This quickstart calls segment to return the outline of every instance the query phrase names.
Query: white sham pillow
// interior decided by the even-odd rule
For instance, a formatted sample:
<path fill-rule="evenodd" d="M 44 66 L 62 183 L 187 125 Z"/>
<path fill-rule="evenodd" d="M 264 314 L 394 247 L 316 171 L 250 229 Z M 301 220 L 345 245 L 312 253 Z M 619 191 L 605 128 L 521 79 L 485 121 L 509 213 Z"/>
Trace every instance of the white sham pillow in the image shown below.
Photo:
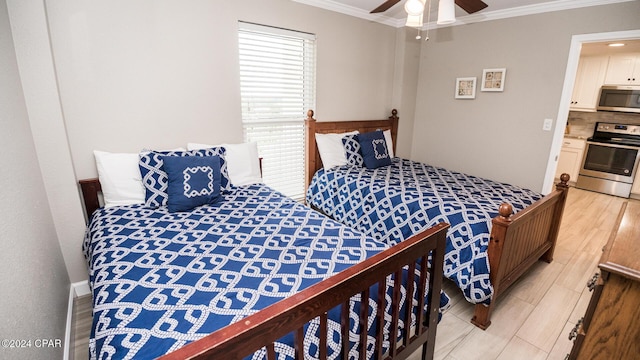
<path fill-rule="evenodd" d="M 94 155 L 99 179 L 101 184 L 105 208 L 122 205 L 144 204 L 145 200 L 145 192 L 139 168 L 139 153 L 113 153 L 95 150 Z"/>
<path fill-rule="evenodd" d="M 388 151 L 391 158 L 394 158 L 393 142 L 391 132 L 390 130 L 384 130 L 383 132 Z"/>
<path fill-rule="evenodd" d="M 342 140 L 343 137 L 349 135 L 354 135 L 360 133 L 357 131 L 351 131 L 353 132 L 339 133 L 332 133 L 326 134 L 316 133 L 315 136 L 318 149 L 324 168 L 329 169 L 338 166 L 346 165 L 347 161 Z"/>
<path fill-rule="evenodd" d="M 261 175 L 259 157 L 256 142 L 247 142 L 249 143 L 229 144 L 213 145 L 194 143 L 188 143 L 187 150 L 197 150 L 220 146 L 225 148 L 226 152 L 225 159 L 227 163 L 227 169 L 231 183 L 236 186 L 250 185 L 263 182 Z"/>

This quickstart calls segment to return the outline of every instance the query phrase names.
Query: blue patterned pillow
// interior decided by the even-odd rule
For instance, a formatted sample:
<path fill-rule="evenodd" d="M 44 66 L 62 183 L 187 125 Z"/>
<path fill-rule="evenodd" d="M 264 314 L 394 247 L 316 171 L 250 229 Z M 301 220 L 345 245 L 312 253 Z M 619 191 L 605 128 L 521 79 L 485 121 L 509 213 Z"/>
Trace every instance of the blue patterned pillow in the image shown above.
<path fill-rule="evenodd" d="M 360 145 L 364 163 L 367 168 L 372 169 L 383 166 L 391 165 L 391 160 L 383 132 L 378 130 L 373 132 L 358 134 L 358 141 Z"/>
<path fill-rule="evenodd" d="M 168 176 L 167 201 L 167 205 L 169 212 L 173 212 L 188 211 L 198 206 L 215 203 L 219 200 L 221 175 L 220 170 L 220 157 L 216 156 L 189 156 L 185 157 L 171 156 L 163 156 L 163 168 Z"/>
<path fill-rule="evenodd" d="M 342 141 L 348 165 L 351 165 L 361 167 L 365 164 L 362 156 L 360 152 L 361 147 L 358 141 L 358 135 L 356 134 L 354 135 L 348 135 L 342 138 Z"/>
<path fill-rule="evenodd" d="M 188 151 L 151 151 L 140 154 L 139 166 L 145 191 L 145 206 L 152 208 L 157 208 L 167 204 L 167 192 L 168 180 L 167 175 L 163 168 L 163 156 L 175 156 L 179 157 L 192 156 L 218 156 L 220 159 L 221 187 L 221 191 L 226 192 L 232 190 L 232 186 L 229 180 L 225 158 L 226 150 L 222 147 L 216 147 L 207 149 Z"/>

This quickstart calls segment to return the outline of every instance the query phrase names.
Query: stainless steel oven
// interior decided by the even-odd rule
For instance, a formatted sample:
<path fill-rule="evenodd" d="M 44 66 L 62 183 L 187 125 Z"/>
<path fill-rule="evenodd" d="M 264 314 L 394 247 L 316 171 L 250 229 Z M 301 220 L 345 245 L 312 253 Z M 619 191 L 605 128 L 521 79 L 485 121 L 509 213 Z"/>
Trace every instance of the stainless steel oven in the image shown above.
<path fill-rule="evenodd" d="M 640 126 L 608 123 L 597 123 L 594 136 L 588 139 L 586 150 L 583 157 L 582 164 L 576 184 L 576 187 L 628 198 L 630 194 L 632 185 L 637 172 L 638 164 L 640 157 Z"/>

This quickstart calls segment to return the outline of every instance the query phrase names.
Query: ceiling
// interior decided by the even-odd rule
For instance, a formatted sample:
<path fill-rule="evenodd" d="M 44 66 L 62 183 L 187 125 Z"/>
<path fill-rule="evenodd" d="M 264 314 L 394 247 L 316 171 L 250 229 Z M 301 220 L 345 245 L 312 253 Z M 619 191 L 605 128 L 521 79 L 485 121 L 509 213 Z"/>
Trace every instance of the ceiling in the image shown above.
<path fill-rule="evenodd" d="M 607 45 L 613 41 L 602 42 L 586 43 L 582 43 L 581 55 L 610 55 L 623 53 L 636 52 L 640 52 L 640 40 L 624 40 L 618 42 L 626 44 L 622 47 L 611 47 Z"/>
<path fill-rule="evenodd" d="M 456 6 L 456 22 L 452 25 L 458 25 L 510 17 L 591 6 L 631 1 L 636 0 L 513 0 L 483 0 L 489 7 L 470 15 Z M 293 1 L 377 22 L 396 27 L 403 27 L 406 19 L 406 15 L 403 5 L 406 0 L 403 0 L 382 14 L 370 14 L 368 13 L 386 0 L 293 0 Z M 431 0 L 431 15 L 430 20 L 424 27 L 435 28 L 436 24 L 438 0 Z M 425 21 L 427 16 L 425 11 Z"/>

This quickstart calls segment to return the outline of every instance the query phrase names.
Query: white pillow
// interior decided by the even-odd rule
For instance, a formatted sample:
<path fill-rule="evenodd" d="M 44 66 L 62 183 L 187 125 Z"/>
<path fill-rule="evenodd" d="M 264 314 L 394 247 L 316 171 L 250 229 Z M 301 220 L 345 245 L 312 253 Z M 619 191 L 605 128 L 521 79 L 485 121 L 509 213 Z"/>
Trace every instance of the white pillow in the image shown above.
<path fill-rule="evenodd" d="M 227 169 L 231 183 L 236 186 L 240 186 L 254 184 L 263 182 L 261 174 L 258 152 L 256 142 L 249 142 L 247 143 L 212 145 L 193 143 L 187 145 L 187 150 L 197 150 L 220 146 L 225 148 L 226 152 L 225 159 L 227 163 Z"/>
<path fill-rule="evenodd" d="M 346 165 L 347 161 L 344 148 L 342 141 L 343 136 L 359 134 L 359 131 L 351 131 L 353 132 L 339 133 L 333 133 L 325 134 L 317 133 L 315 134 L 316 142 L 324 168 L 329 169 L 338 166 Z"/>
<path fill-rule="evenodd" d="M 394 158 L 393 142 L 391 132 L 390 130 L 384 130 L 383 133 L 387 147 L 390 157 L 390 158 Z"/>
<path fill-rule="evenodd" d="M 101 184 L 105 208 L 121 205 L 144 204 L 145 200 L 145 192 L 139 168 L 139 154 L 135 153 L 112 153 L 100 151 L 94 151 L 95 160 L 99 178 Z"/>

